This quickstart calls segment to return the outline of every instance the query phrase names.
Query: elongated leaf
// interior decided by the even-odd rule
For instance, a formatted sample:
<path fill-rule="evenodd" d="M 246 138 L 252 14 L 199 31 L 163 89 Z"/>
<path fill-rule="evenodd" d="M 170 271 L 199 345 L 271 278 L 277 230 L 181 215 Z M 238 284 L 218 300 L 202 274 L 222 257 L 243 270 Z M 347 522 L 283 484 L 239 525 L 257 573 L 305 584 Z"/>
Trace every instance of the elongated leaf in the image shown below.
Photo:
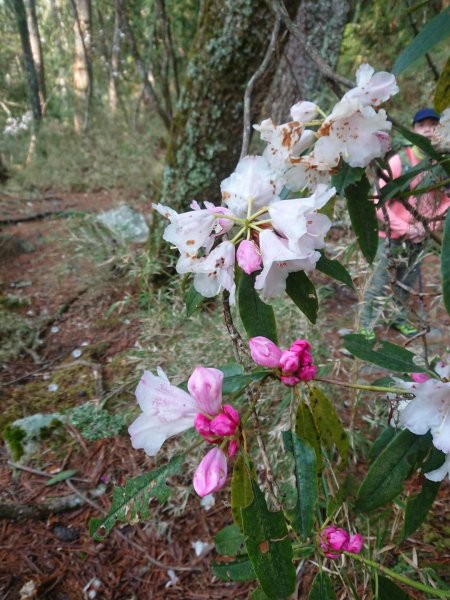
<path fill-rule="evenodd" d="M 170 489 L 166 484 L 167 478 L 181 472 L 184 460 L 184 456 L 176 456 L 168 463 L 148 473 L 127 481 L 125 487 L 114 487 L 112 507 L 105 517 L 91 519 L 89 528 L 90 534 L 95 540 L 103 540 L 118 521 L 136 523 L 149 517 L 148 505 L 151 498 L 155 498 L 162 503 L 166 501 L 170 494 Z"/>
<path fill-rule="evenodd" d="M 212 568 L 213 574 L 222 581 L 250 581 L 256 579 L 252 564 L 247 556 L 240 556 L 242 557 L 237 557 L 235 561 L 226 563 L 213 563 Z"/>
<path fill-rule="evenodd" d="M 307 276 L 303 271 L 297 271 L 299 272 L 290 273 L 286 282 L 286 291 L 290 298 L 312 323 L 316 323 L 319 304 L 314 286 Z"/>
<path fill-rule="evenodd" d="M 405 518 L 402 537 L 406 538 L 419 528 L 424 521 L 438 493 L 441 482 L 433 482 L 425 479 L 421 491 L 419 494 L 408 500 L 405 513 Z"/>
<path fill-rule="evenodd" d="M 315 424 L 313 416 L 309 407 L 303 402 L 301 402 L 298 407 L 296 415 L 296 420 L 295 431 L 298 437 L 308 442 L 313 448 L 316 455 L 317 469 L 319 476 L 323 467 L 323 462 L 320 438 L 320 436 Z"/>
<path fill-rule="evenodd" d="M 375 441 L 372 447 L 369 452 L 369 459 L 372 463 L 399 432 L 393 427 L 387 426 L 380 435 Z"/>
<path fill-rule="evenodd" d="M 66 470 L 62 471 L 47 481 L 45 485 L 50 486 L 54 485 L 59 482 L 64 481 L 72 477 L 76 474 L 76 470 L 70 469 L 71 470 Z"/>
<path fill-rule="evenodd" d="M 222 393 L 225 395 L 237 393 L 246 387 L 250 383 L 254 381 L 258 381 L 268 375 L 267 372 L 260 369 L 255 370 L 251 373 L 244 373 L 243 366 L 236 363 L 231 363 L 233 364 L 217 367 L 224 373 L 224 377 L 222 387 Z"/>
<path fill-rule="evenodd" d="M 389 579 L 381 575 L 378 575 L 378 595 L 376 600 L 410 600 L 410 596 L 395 584 Z M 372 589 L 375 590 L 375 583 L 376 582 L 372 581 Z"/>
<path fill-rule="evenodd" d="M 245 539 L 238 525 L 233 524 L 224 528 L 216 534 L 215 538 L 216 550 L 219 554 L 227 556 L 234 556 L 242 553 L 245 543 Z"/>
<path fill-rule="evenodd" d="M 360 167 L 352 167 L 344 162 L 337 175 L 332 175 L 332 186 L 336 188 L 336 192 L 340 195 L 344 193 L 346 188 L 350 185 L 356 183 L 360 181 L 365 172 L 365 169 Z"/>
<path fill-rule="evenodd" d="M 365 512 L 371 511 L 387 503 L 397 496 L 402 490 L 404 481 L 416 464 L 420 453 L 431 446 L 431 435 L 418 436 L 407 430 L 403 430 L 389 443 L 372 464 L 358 491 L 356 509 Z"/>
<path fill-rule="evenodd" d="M 431 164 L 429 158 L 426 158 L 403 174 L 386 184 L 380 191 L 380 200 L 377 206 L 381 206 L 388 200 L 395 197 L 400 193 L 408 189 L 411 182 L 418 174 L 432 169 L 435 165 Z"/>
<path fill-rule="evenodd" d="M 434 149 L 429 139 L 417 133 L 410 130 L 399 124 L 396 124 L 395 127 L 403 136 L 431 157 L 441 164 L 441 165 L 450 177 L 450 163 L 448 160 L 444 160 L 444 156 Z"/>
<path fill-rule="evenodd" d="M 250 596 L 250 600 L 269 600 L 267 596 L 263 591 L 262 588 L 258 587 L 257 589 L 252 592 Z"/>
<path fill-rule="evenodd" d="M 296 506 L 293 511 L 293 526 L 300 534 L 304 539 L 308 537 L 313 527 L 315 518 L 315 511 L 318 499 L 317 464 L 315 451 L 309 443 L 299 438 L 295 433 L 289 432 L 284 432 L 284 438 L 286 447 L 294 456 L 296 483 L 298 498 Z"/>
<path fill-rule="evenodd" d="M 355 233 L 362 252 L 369 264 L 372 263 L 375 257 L 378 245 L 378 224 L 374 202 L 368 198 L 371 187 L 366 175 L 359 181 L 346 187 L 345 194 L 347 201 L 347 205 L 353 229 Z"/>
<path fill-rule="evenodd" d="M 439 43 L 447 38 L 450 34 L 450 10 L 446 8 L 427 23 L 416 36 L 413 40 L 401 53 L 398 57 L 392 69 L 392 73 L 398 75 L 404 71 L 418 59 L 427 53 Z"/>
<path fill-rule="evenodd" d="M 422 372 L 425 370 L 414 363 L 415 355 L 402 347 L 385 341 L 370 341 L 360 334 L 349 334 L 343 337 L 345 348 L 356 357 L 384 368 L 393 371 L 398 371 L 407 373 L 418 372 Z"/>
<path fill-rule="evenodd" d="M 334 279 L 343 283 L 354 289 L 354 285 L 351 276 L 347 270 L 339 261 L 327 258 L 323 253 L 320 259 L 316 264 L 316 268 L 323 273 Z"/>
<path fill-rule="evenodd" d="M 312 415 L 323 446 L 331 449 L 335 445 L 344 462 L 348 460 L 349 447 L 349 443 L 347 435 L 344 429 L 333 405 L 323 392 L 316 387 L 312 387 L 310 391 L 310 396 L 309 398 Z"/>
<path fill-rule="evenodd" d="M 241 509 L 249 505 L 253 500 L 252 481 L 251 474 L 245 462 L 243 455 L 240 454 L 235 462 L 231 484 L 231 509 L 234 522 L 242 529 L 242 522 Z"/>
<path fill-rule="evenodd" d="M 292 545 L 289 539 L 286 523 L 282 512 L 269 512 L 264 496 L 255 482 L 252 482 L 253 500 L 252 504 L 241 510 L 244 533 L 246 537 L 246 548 L 261 587 L 268 598 L 275 600 L 286 598 L 295 591 L 296 574 L 292 561 L 293 557 Z"/>
<path fill-rule="evenodd" d="M 420 493 L 408 499 L 405 514 L 403 531 L 402 535 L 403 539 L 412 534 L 424 521 L 438 493 L 441 482 L 434 482 L 427 479 L 424 479 Z M 445 459 L 444 453 L 433 447 L 430 457 L 427 460 L 422 466 L 422 472 L 426 473 L 441 467 Z"/>
<path fill-rule="evenodd" d="M 444 224 L 444 232 L 441 251 L 441 273 L 443 296 L 443 301 L 448 314 L 450 314 L 450 211 L 449 209 Z"/>
<path fill-rule="evenodd" d="M 437 112 L 440 113 L 446 109 L 450 104 L 450 57 L 446 63 L 438 81 L 436 88 L 434 100 L 434 107 Z"/>
<path fill-rule="evenodd" d="M 336 597 L 330 577 L 323 572 L 319 572 L 315 577 L 307 600 L 336 600 Z"/>
<path fill-rule="evenodd" d="M 271 306 L 264 303 L 260 298 L 254 287 L 254 276 L 242 273 L 239 284 L 238 291 L 238 301 L 239 313 L 248 337 L 263 336 L 277 343 L 277 337 L 276 324 L 274 312 Z"/>
<path fill-rule="evenodd" d="M 193 285 L 192 285 L 187 292 L 185 296 L 186 313 L 187 317 L 191 316 L 198 310 L 201 305 L 206 299 L 195 289 Z"/>

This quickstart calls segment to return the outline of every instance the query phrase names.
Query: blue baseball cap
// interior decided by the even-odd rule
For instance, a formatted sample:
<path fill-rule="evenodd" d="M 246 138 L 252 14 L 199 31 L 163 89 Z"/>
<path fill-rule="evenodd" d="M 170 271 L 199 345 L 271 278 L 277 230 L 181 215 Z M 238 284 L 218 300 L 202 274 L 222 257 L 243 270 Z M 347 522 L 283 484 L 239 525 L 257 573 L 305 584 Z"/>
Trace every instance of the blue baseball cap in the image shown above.
<path fill-rule="evenodd" d="M 425 108 L 416 112 L 413 118 L 412 124 L 415 125 L 414 124 L 422 121 L 426 119 L 434 119 L 438 121 L 440 120 L 440 115 L 437 114 L 433 109 L 429 108 Z"/>

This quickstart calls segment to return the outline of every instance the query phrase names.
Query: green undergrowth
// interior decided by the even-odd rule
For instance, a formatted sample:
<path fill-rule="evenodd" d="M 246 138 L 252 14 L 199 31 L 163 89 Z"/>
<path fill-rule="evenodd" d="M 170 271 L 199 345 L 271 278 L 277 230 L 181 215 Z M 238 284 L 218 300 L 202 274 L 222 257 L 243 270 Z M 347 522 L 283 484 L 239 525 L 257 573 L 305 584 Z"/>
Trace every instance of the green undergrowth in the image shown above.
<path fill-rule="evenodd" d="M 0 151 L 6 164 L 12 175 L 11 179 L 8 183 L 8 189 L 24 191 L 54 189 L 70 191 L 92 191 L 100 189 L 126 189 L 128 194 L 150 193 L 154 188 L 154 183 L 159 177 L 162 167 L 165 133 L 157 118 L 149 115 L 139 129 L 120 120 L 114 121 L 103 115 L 97 114 L 89 131 L 79 135 L 74 132 L 72 123 L 65 123 L 50 117 L 44 120 L 39 132 L 32 160 L 27 162 L 31 139 L 30 132 L 22 132 L 16 136 L 4 136 L 0 144 Z"/>

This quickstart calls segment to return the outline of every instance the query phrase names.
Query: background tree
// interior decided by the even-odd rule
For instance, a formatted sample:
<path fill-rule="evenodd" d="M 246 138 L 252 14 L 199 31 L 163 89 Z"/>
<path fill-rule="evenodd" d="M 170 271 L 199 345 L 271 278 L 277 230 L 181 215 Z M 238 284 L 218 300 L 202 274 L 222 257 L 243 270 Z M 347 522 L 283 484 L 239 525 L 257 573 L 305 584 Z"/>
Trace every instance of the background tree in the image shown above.
<path fill-rule="evenodd" d="M 24 4 L 26 11 L 28 30 L 30 43 L 38 84 L 40 102 L 43 110 L 44 110 L 46 102 L 46 89 L 44 64 L 41 41 L 36 11 L 36 5 L 35 0 L 24 0 Z"/>
<path fill-rule="evenodd" d="M 93 95 L 92 41 L 91 10 L 91 4 L 90 0 L 70 0 L 74 21 L 73 25 L 74 39 L 73 72 L 74 112 L 74 127 L 77 132 L 88 128 L 91 114 L 91 106 Z"/>

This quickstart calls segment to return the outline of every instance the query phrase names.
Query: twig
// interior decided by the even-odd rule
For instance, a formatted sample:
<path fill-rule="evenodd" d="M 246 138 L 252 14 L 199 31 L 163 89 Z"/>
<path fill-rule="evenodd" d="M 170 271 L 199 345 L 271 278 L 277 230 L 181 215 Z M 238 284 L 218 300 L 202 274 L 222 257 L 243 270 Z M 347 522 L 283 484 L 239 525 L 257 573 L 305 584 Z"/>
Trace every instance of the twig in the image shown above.
<path fill-rule="evenodd" d="M 279 502 L 275 492 L 277 485 L 267 454 L 264 442 L 262 438 L 258 415 L 255 406 L 253 406 L 252 411 L 254 418 L 255 433 L 262 458 L 266 474 L 268 492 L 272 500 L 274 506 L 277 511 L 281 511 L 282 509 L 280 502 Z"/>
<path fill-rule="evenodd" d="M 278 14 L 275 19 L 275 23 L 273 28 L 270 42 L 263 60 L 261 64 L 249 80 L 247 85 L 244 97 L 244 116 L 243 135 L 240 159 L 246 156 L 248 153 L 251 131 L 251 98 L 254 86 L 256 82 L 264 73 L 268 67 L 275 49 L 279 33 L 281 20 Z"/>
<path fill-rule="evenodd" d="M 131 540 L 121 532 L 117 530 L 114 530 L 114 534 L 121 539 L 140 552 L 152 564 L 165 570 L 170 569 L 181 571 L 201 571 L 201 568 L 189 567 L 182 567 L 163 563 L 149 555 L 141 545 Z M 77 489 L 70 480 L 66 480 L 66 484 L 78 497 L 104 515 L 108 513 L 101 506 L 91 499 L 87 497 L 84 493 Z"/>
<path fill-rule="evenodd" d="M 231 313 L 231 309 L 229 301 L 229 292 L 224 290 L 222 297 L 224 321 L 231 339 L 233 348 L 233 353 L 237 361 L 244 366 L 243 361 L 241 357 L 241 353 L 248 358 L 250 358 L 250 353 L 246 343 L 245 343 L 240 334 L 235 327 Z"/>
<path fill-rule="evenodd" d="M 7 465 L 13 468 L 41 476 L 49 478 L 53 478 L 57 474 L 50 474 L 40 470 L 29 467 L 11 461 L 7 461 Z M 84 483 L 88 483 L 88 480 L 80 478 L 74 477 L 69 478 Z"/>
<path fill-rule="evenodd" d="M 336 73 L 322 57 L 318 51 L 305 39 L 299 27 L 292 21 L 284 4 L 281 0 L 267 0 L 268 4 L 277 15 L 279 15 L 286 27 L 297 40 L 302 48 L 315 64 L 325 79 L 330 83 L 339 84 L 347 88 L 354 88 L 354 82 Z"/>

